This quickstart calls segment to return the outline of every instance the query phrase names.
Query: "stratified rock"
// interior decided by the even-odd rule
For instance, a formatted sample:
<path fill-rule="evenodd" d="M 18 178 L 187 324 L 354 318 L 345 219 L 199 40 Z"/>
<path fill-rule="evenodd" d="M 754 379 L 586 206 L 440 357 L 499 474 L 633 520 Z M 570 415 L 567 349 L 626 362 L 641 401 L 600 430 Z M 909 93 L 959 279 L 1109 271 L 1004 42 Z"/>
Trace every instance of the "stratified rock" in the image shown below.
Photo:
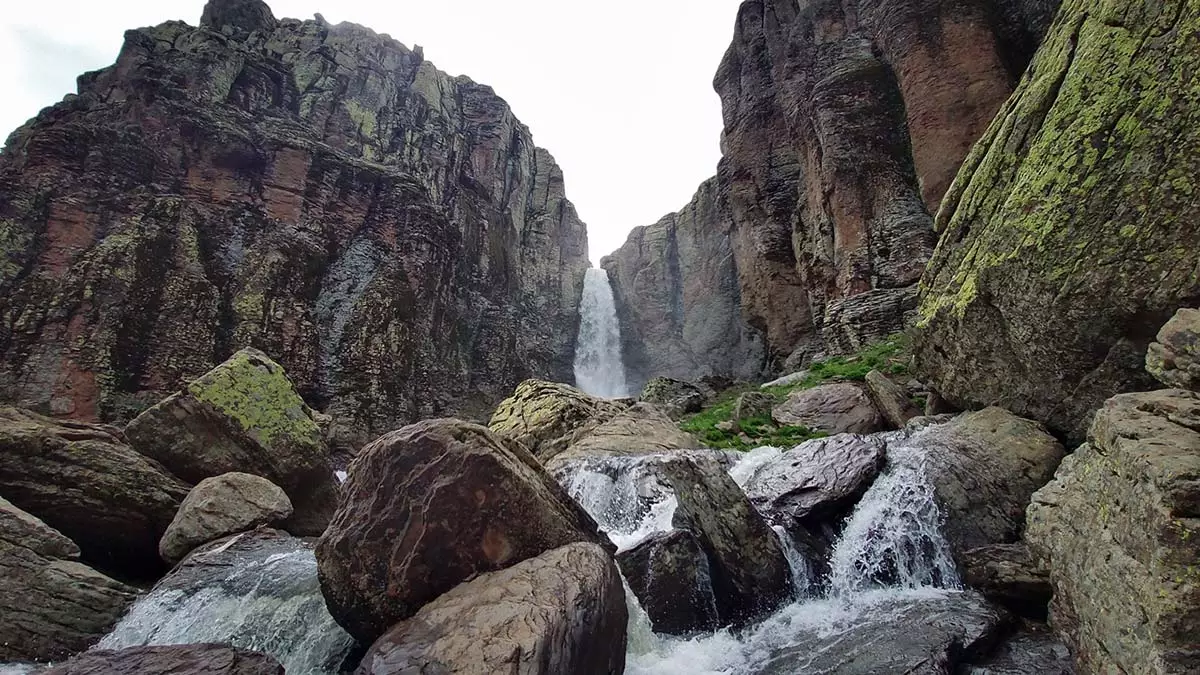
<path fill-rule="evenodd" d="M 158 543 L 190 488 L 158 465 L 125 445 L 111 428 L 50 419 L 14 408 L 0 408 L 0 492 L 16 505 L 72 539 L 81 547 L 83 560 L 111 573 L 136 577 L 158 575 L 164 566 L 157 552 Z"/>
<path fill-rule="evenodd" d="M 680 430 L 679 426 L 655 406 L 645 403 L 637 403 L 594 428 L 563 452 L 545 461 L 546 469 L 556 474 L 564 466 L 586 458 L 654 454 L 677 450 L 697 449 L 704 446 L 694 436 Z"/>
<path fill-rule="evenodd" d="M 701 412 L 707 399 L 701 389 L 692 383 L 665 377 L 656 377 L 648 382 L 643 389 L 639 397 L 640 401 L 657 405 L 665 411 L 667 415 L 674 419 L 678 419 L 687 414 Z"/>
<path fill-rule="evenodd" d="M 880 438 L 846 434 L 807 441 L 758 468 L 745 483 L 746 494 L 758 510 L 790 530 L 798 526 L 813 527 L 844 514 L 870 486 L 883 467 L 886 459 L 886 445 Z"/>
<path fill-rule="evenodd" d="M 1146 364 L 1147 371 L 1166 386 L 1200 391 L 1200 309 L 1181 309 L 1162 327 L 1157 336 L 1157 341 L 1150 344 L 1147 355 Z"/>
<path fill-rule="evenodd" d="M 1050 481 L 1065 453 L 1061 444 L 1038 423 L 1020 418 L 1001 408 L 992 407 L 980 411 L 963 414 L 946 423 L 927 427 L 903 442 L 907 445 L 923 449 L 925 469 L 944 519 L 942 530 L 957 560 L 968 550 L 994 544 L 1013 543 L 1019 540 L 1024 524 L 1024 512 L 1034 492 Z"/>
<path fill-rule="evenodd" d="M 266 479 L 249 474 L 235 472 L 203 480 L 188 494 L 159 544 L 159 550 L 163 559 L 171 563 L 179 561 L 190 551 L 200 545 L 228 535 L 250 530 L 259 526 L 277 524 L 293 515 L 293 506 L 283 490 Z"/>
<path fill-rule="evenodd" d="M 489 428 L 498 435 L 520 442 L 541 461 L 546 462 L 622 410 L 624 406 L 589 395 L 569 385 L 529 379 L 519 385 L 511 397 L 501 402 L 490 419 Z"/>
<path fill-rule="evenodd" d="M 1196 544 L 1200 528 L 1200 394 L 1176 390 L 1121 395 L 1109 400 L 1096 415 L 1090 434 L 1093 439 L 1064 460 L 1053 482 L 1037 493 L 1028 511 L 1027 541 L 1033 554 L 1049 569 L 1055 595 L 1050 607 L 1051 623 L 1073 650 L 1083 672 L 1098 672 L 1111 668 L 1130 673 L 1188 673 L 1200 671 L 1200 548 Z"/>
<path fill-rule="evenodd" d="M 291 499 L 296 514 L 286 527 L 296 535 L 320 535 L 336 507 L 337 489 L 328 453 L 319 428 L 281 366 L 256 349 L 245 349 L 137 417 L 125 429 L 131 444 L 141 453 L 159 461 L 185 480 L 195 482 L 235 471 L 258 475 L 283 488 Z"/>
<path fill-rule="evenodd" d="M 280 361 L 302 394 L 336 419 L 337 445 L 352 449 L 416 419 L 454 414 L 481 415 L 529 376 L 570 382 L 584 273 L 589 266 L 586 228 L 565 196 L 563 172 L 491 87 L 440 72 L 416 49 L 352 23 L 275 19 L 260 0 L 209 3 L 198 28 L 179 21 L 128 31 L 115 65 L 80 77 L 78 94 L 44 111 L 13 135 L 0 162 L 0 400 L 79 419 L 126 421 L 246 345 L 259 348 Z"/>
<path fill-rule="evenodd" d="M 866 376 L 865 381 L 868 393 L 883 417 L 893 429 L 903 429 L 909 420 L 922 415 L 922 411 L 917 408 L 910 398 L 906 390 L 889 379 L 878 371 L 872 370 Z"/>
<path fill-rule="evenodd" d="M 758 619 L 776 609 L 791 596 L 793 589 L 789 564 L 775 534 L 722 466 L 716 460 L 698 456 L 667 457 L 658 466 L 659 473 L 671 486 L 679 503 L 673 519 L 673 527 L 693 531 L 708 555 L 718 614 L 723 625 L 742 625 Z"/>
<path fill-rule="evenodd" d="M 1076 675 L 1074 661 L 1067 646 L 1043 625 L 1026 623 L 1018 632 L 1007 638 L 985 659 L 963 666 L 957 671 L 959 675 Z"/>
<path fill-rule="evenodd" d="M 1025 543 L 991 545 L 969 550 L 962 554 L 962 570 L 964 583 L 982 593 L 986 598 L 1020 615 L 1037 620 L 1045 620 L 1049 603 L 1053 592 L 1047 571 L 1039 566 L 1032 558 Z"/>
<path fill-rule="evenodd" d="M 998 405 L 1043 423 L 1074 441 L 1082 440 L 1092 412 L 1114 393 L 1154 388 L 1143 366 L 1152 331 L 1199 297 L 1200 192 L 1191 187 L 1200 168 L 1200 80 L 1190 77 L 1200 66 L 1200 14 L 1190 0 L 1147 4 L 1138 0 L 1114 0 L 1099 6 L 1089 0 L 1065 0 L 1026 77 L 966 161 L 939 212 L 940 243 L 922 280 L 921 331 L 914 344 L 917 367 L 924 381 L 957 407 Z"/>
<path fill-rule="evenodd" d="M 0 497 L 0 660 L 28 660 L 49 661 L 60 660 L 85 649 L 109 631 L 137 596 L 137 590 L 105 576 L 78 562 L 79 549 L 76 544 L 38 519 Z"/>
<path fill-rule="evenodd" d="M 732 415 L 732 419 L 737 422 L 759 417 L 769 417 L 776 400 L 773 396 L 760 392 L 747 392 L 739 395 L 735 403 Z"/>
<path fill-rule="evenodd" d="M 788 395 L 787 399 L 772 409 L 772 418 L 781 425 L 803 426 L 830 434 L 852 433 L 857 434 L 868 434 L 882 430 L 883 421 L 874 404 L 861 387 L 850 383 L 834 383 L 794 391 Z"/>
<path fill-rule="evenodd" d="M 835 630 L 801 629 L 788 641 L 793 645 L 774 654 L 758 672 L 764 675 L 793 675 L 799 673 L 815 673 L 849 675 L 896 673 L 944 675 L 956 672 L 955 665 L 983 657 L 1002 636 L 1009 623 L 1008 615 L 988 604 L 982 597 L 970 592 L 948 592 L 941 598 L 884 599 L 865 602 L 857 608 L 858 616 L 843 621 L 849 625 L 836 625 Z"/>
<path fill-rule="evenodd" d="M 503 569 L 550 550 L 575 542 L 596 542 L 611 546 L 592 520 L 520 444 L 501 438 L 483 427 L 456 420 L 431 420 L 389 433 L 367 446 L 352 465 L 336 515 L 316 547 L 322 587 L 333 616 L 362 643 L 371 643 L 396 623 L 412 616 L 422 607 L 460 583 L 482 573 Z"/>
<path fill-rule="evenodd" d="M 617 562 L 625 579 L 651 622 L 654 632 L 675 635 L 688 635 L 698 632 L 715 630 L 720 624 L 707 555 L 694 533 L 684 530 L 672 530 L 653 534 L 634 547 L 617 555 Z"/>
<path fill-rule="evenodd" d="M 89 651 L 61 665 L 42 671 L 41 675 L 141 675 L 156 674 L 185 675 L 284 675 L 284 668 L 273 658 L 265 654 L 214 644 L 186 644 L 165 646 L 133 647 L 117 651 L 103 650 Z"/>
<path fill-rule="evenodd" d="M 389 675 L 395 673 L 454 673 L 464 675 L 490 675 L 501 672 L 517 675 L 621 675 L 625 667 L 627 613 L 622 582 L 610 556 L 600 547 L 589 544 L 572 544 L 547 552 L 500 571 L 488 573 L 452 589 L 423 607 L 416 615 L 396 625 L 373 644 L 356 673 L 360 675 Z"/>

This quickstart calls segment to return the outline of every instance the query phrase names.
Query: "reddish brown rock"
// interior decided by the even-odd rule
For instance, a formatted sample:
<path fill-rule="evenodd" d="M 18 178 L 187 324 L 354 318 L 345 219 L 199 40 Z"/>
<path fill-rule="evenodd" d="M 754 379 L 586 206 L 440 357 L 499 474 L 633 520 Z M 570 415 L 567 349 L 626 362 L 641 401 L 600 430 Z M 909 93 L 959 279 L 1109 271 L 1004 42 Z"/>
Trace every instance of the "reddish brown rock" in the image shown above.
<path fill-rule="evenodd" d="M 446 412 L 480 413 L 531 375 L 570 382 L 580 294 L 587 261 L 586 231 L 564 193 L 562 172 L 491 88 L 440 72 L 420 52 L 360 26 L 274 18 L 258 0 L 212 0 L 199 28 L 176 22 L 130 31 L 115 66 L 82 76 L 78 94 L 46 110 L 13 135 L 0 161 L 0 400 L 76 419 L 126 420 L 244 346 L 254 346 L 279 359 L 310 403 L 334 415 L 344 432 L 339 442 L 353 446 L 406 422 Z"/>
<path fill-rule="evenodd" d="M 332 615 L 361 642 L 369 643 L 446 591 L 479 574 L 504 569 L 549 550 L 575 542 L 610 543 L 598 531 L 595 523 L 519 443 L 503 439 L 485 428 L 456 420 L 431 420 L 390 433 L 368 445 L 351 466 L 339 508 L 316 549 L 322 588 Z"/>
<path fill-rule="evenodd" d="M 178 675 L 284 675 L 284 668 L 269 655 L 215 644 L 189 644 L 185 645 L 134 647 L 116 651 L 105 650 L 89 651 L 61 665 L 42 671 L 42 675 L 144 675 L 155 673 Z"/>

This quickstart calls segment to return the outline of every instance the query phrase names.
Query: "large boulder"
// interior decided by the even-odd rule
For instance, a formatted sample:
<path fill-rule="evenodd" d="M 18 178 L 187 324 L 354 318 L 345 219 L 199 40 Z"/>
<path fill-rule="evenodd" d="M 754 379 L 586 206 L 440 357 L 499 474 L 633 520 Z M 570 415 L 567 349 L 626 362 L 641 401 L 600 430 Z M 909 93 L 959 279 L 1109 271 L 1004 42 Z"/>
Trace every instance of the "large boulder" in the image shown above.
<path fill-rule="evenodd" d="M 609 554 L 594 544 L 572 544 L 543 553 L 506 569 L 485 574 L 451 589 L 419 610 L 416 615 L 396 625 L 373 644 L 360 665 L 357 675 L 389 675 L 395 673 L 454 673 L 462 675 L 489 675 L 500 672 L 518 675 L 621 675 L 625 667 L 627 611 L 622 582 Z"/>
<path fill-rule="evenodd" d="M 678 503 L 672 522 L 675 528 L 693 531 L 708 555 L 714 593 L 722 625 L 744 625 L 770 613 L 791 597 L 793 590 L 790 567 L 777 536 L 720 463 L 713 459 L 693 455 L 667 458 L 659 464 L 657 469 L 673 490 Z"/>
<path fill-rule="evenodd" d="M 922 415 L 922 411 L 913 402 L 905 388 L 893 382 L 877 370 L 871 370 L 865 377 L 865 382 L 868 393 L 879 411 L 890 427 L 896 429 L 903 429 L 909 420 Z"/>
<path fill-rule="evenodd" d="M 640 401 L 660 406 L 672 419 L 679 419 L 687 414 L 701 412 L 706 402 L 706 397 L 701 388 L 689 382 L 663 377 L 655 377 L 646 384 L 639 397 Z"/>
<path fill-rule="evenodd" d="M 1051 480 L 1065 452 L 1061 444 L 1038 423 L 1020 418 L 1003 409 L 994 407 L 958 416 L 948 423 L 931 426 L 917 432 L 901 444 L 921 449 L 925 455 L 925 472 L 933 488 L 938 505 L 945 520 L 942 530 L 957 560 L 968 550 L 993 544 L 1013 543 L 1019 539 L 1025 522 L 1024 512 L 1034 492 Z"/>
<path fill-rule="evenodd" d="M 88 647 L 110 630 L 136 598 L 137 590 L 103 575 L 78 561 L 80 550 L 76 544 L 40 520 L 0 497 L 0 660 L 59 660 Z"/>
<path fill-rule="evenodd" d="M 1191 0 L 1171 2 L 1065 0 L 1026 76 L 968 157 L 943 202 L 936 224 L 941 240 L 922 277 L 919 334 L 913 347 L 920 376 L 952 404 L 964 408 L 995 404 L 1044 423 L 1076 442 L 1083 439 L 1091 413 L 1115 393 L 1154 388 L 1143 367 L 1152 332 L 1182 306 L 1194 306 L 1199 295 L 1200 191 L 1192 186 L 1200 168 L 1200 81 L 1191 76 L 1200 66 L 1200 16 Z"/>
<path fill-rule="evenodd" d="M 1147 371 L 1166 386 L 1192 390 L 1200 390 L 1200 309 L 1181 309 L 1162 327 L 1157 336 L 1157 340 L 1149 346 L 1146 361 Z"/>
<path fill-rule="evenodd" d="M 511 397 L 501 402 L 491 417 L 489 428 L 498 435 L 520 442 L 541 461 L 545 462 L 564 450 L 602 423 L 610 419 L 623 409 L 622 405 L 589 395 L 568 385 L 528 379 L 519 385 Z"/>
<path fill-rule="evenodd" d="M 130 442 L 140 453 L 157 460 L 181 478 L 194 483 L 230 472 L 242 472 L 261 476 L 285 489 L 296 511 L 287 528 L 296 535 L 320 535 L 337 503 L 337 487 L 321 432 L 310 410 L 296 392 L 282 367 L 255 349 L 242 349 L 225 362 L 135 418 L 125 429 Z"/>
<path fill-rule="evenodd" d="M 851 383 L 833 383 L 794 391 L 788 395 L 787 399 L 773 408 L 772 417 L 779 425 L 800 426 L 830 434 L 850 433 L 869 434 L 883 429 L 883 421 L 877 409 L 862 387 Z"/>
<path fill-rule="evenodd" d="M 653 534 L 632 548 L 617 554 L 617 562 L 631 590 L 638 599 L 656 633 L 675 635 L 687 635 L 702 631 L 715 630 L 720 624 L 707 555 L 695 534 L 685 530 L 672 530 Z"/>
<path fill-rule="evenodd" d="M 1036 563 L 1024 543 L 988 545 L 966 551 L 962 557 L 962 574 L 964 583 L 978 591 L 991 601 L 1003 606 L 1020 615 L 1036 620 L 1045 620 L 1052 593 L 1048 572 Z"/>
<path fill-rule="evenodd" d="M 745 483 L 745 492 L 757 509 L 771 518 L 774 522 L 791 530 L 798 526 L 813 527 L 844 514 L 870 486 L 885 464 L 887 446 L 880 438 L 848 434 L 808 441 L 758 467 Z"/>
<path fill-rule="evenodd" d="M 1064 461 L 1054 481 L 1036 494 L 1028 512 L 1028 542 L 1034 555 L 1049 569 L 1054 595 L 1050 608 L 1051 623 L 1073 650 L 1084 673 L 1113 668 L 1129 673 L 1200 672 L 1200 528 L 1200 394 L 1177 390 L 1118 395 L 1097 412 L 1090 432 L 1092 439 Z"/>
<path fill-rule="evenodd" d="M 769 417 L 776 401 L 775 396 L 762 392 L 746 392 L 739 395 L 735 402 L 731 418 L 734 422 L 740 422 L 760 417 Z"/>
<path fill-rule="evenodd" d="M 98 650 L 86 652 L 60 665 L 41 672 L 41 675 L 141 675 L 156 674 L 185 675 L 284 675 L 285 671 L 278 661 L 266 654 L 215 644 L 184 644 L 180 645 L 135 647 L 119 650 Z"/>
<path fill-rule="evenodd" d="M 694 436 L 680 430 L 679 426 L 653 404 L 637 403 L 594 428 L 565 450 L 544 462 L 548 470 L 555 473 L 558 468 L 585 458 L 657 454 L 669 451 L 694 449 L 704 447 Z"/>
<path fill-rule="evenodd" d="M 132 577 L 149 577 L 161 573 L 163 565 L 158 554 L 158 543 L 190 488 L 165 470 L 161 465 L 137 453 L 119 439 L 119 432 L 108 427 L 49 419 L 16 408 L 0 408 L 0 494 L 79 544 L 83 560 L 106 571 Z"/>
<path fill-rule="evenodd" d="M 317 546 L 321 584 L 333 616 L 359 641 L 369 643 L 437 597 L 476 575 L 502 569 L 575 541 L 611 544 L 598 532 L 596 524 L 520 444 L 501 437 L 480 426 L 456 420 L 430 420 L 385 435 L 363 449 L 350 468 L 339 510 Z"/>
<path fill-rule="evenodd" d="M 168 562 L 175 563 L 196 547 L 210 541 L 265 525 L 276 524 L 289 518 L 293 512 L 292 504 L 283 490 L 266 479 L 249 474 L 234 472 L 202 480 L 187 496 L 159 544 L 160 555 Z"/>

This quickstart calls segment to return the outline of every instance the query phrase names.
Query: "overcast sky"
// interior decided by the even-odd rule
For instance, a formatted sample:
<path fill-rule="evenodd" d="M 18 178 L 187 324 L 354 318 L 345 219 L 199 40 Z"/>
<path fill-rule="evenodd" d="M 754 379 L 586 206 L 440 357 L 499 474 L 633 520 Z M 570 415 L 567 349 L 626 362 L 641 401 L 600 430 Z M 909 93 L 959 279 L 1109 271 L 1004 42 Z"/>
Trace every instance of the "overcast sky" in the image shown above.
<path fill-rule="evenodd" d="M 719 157 L 720 106 L 710 82 L 731 37 L 739 0 L 506 0 L 275 0 L 269 3 L 277 17 L 311 18 L 318 11 L 330 22 L 353 21 L 390 35 L 408 46 L 423 45 L 426 57 L 444 71 L 492 85 L 531 129 L 536 142 L 554 153 L 565 173 L 567 191 L 589 228 L 593 261 L 619 247 L 631 227 L 648 224 L 686 204 L 701 181 L 713 174 Z M 198 24 L 204 0 L 6 0 L 0 24 L 0 138 L 75 88 L 76 75 L 111 64 L 119 50 L 124 29 L 179 19 Z"/>

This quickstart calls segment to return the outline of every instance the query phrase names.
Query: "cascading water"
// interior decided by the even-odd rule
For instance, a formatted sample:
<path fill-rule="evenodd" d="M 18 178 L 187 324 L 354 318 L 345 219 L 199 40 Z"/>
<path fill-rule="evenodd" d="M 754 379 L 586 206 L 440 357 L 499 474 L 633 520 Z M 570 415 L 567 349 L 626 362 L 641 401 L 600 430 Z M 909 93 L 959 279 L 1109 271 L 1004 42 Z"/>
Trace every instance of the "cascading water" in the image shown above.
<path fill-rule="evenodd" d="M 577 386 L 586 393 L 605 398 L 617 398 L 629 395 L 622 361 L 620 330 L 610 281 L 606 269 L 591 268 L 586 271 L 583 293 L 580 307 L 581 321 L 574 363 L 574 370 Z"/>

